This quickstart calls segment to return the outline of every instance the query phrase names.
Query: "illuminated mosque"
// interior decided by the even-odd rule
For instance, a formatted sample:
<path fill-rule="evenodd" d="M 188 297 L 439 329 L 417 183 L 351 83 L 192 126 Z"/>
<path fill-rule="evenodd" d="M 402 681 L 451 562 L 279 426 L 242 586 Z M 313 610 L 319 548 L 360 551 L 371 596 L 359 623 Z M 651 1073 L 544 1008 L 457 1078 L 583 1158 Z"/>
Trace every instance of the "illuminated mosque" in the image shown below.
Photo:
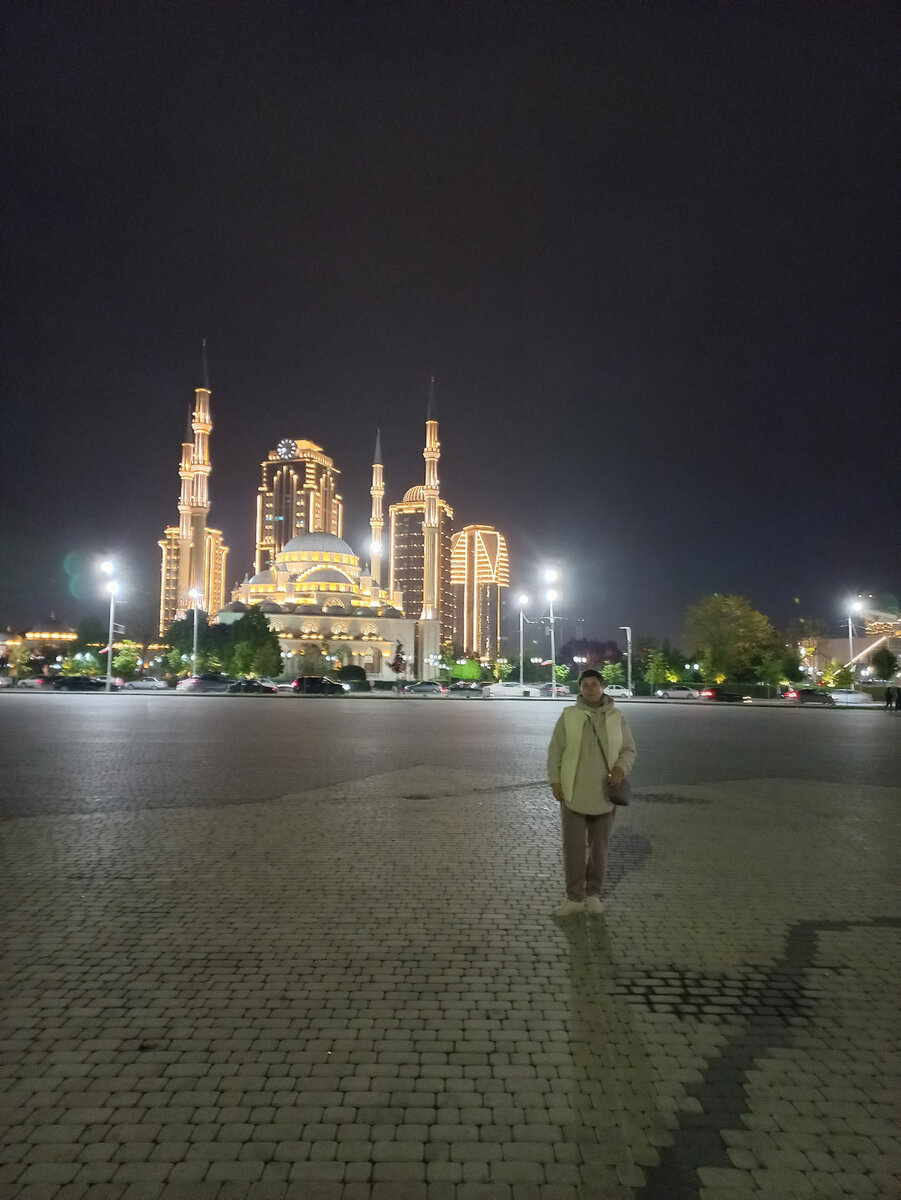
<path fill-rule="evenodd" d="M 220 532 L 207 527 L 210 417 L 210 391 L 205 377 L 205 387 L 196 390 L 192 440 L 182 444 L 180 523 L 167 529 L 162 542 L 161 632 L 173 620 L 187 615 L 195 604 L 221 623 L 232 623 L 256 605 L 266 615 L 281 644 L 286 676 L 298 675 L 305 651 L 325 648 L 332 657 L 364 668 L 369 678 L 394 679 L 392 664 L 401 646 L 408 675 L 434 680 L 444 651 L 495 659 L 499 647 L 500 589 L 509 586 L 509 561 L 504 537 L 489 525 L 468 526 L 454 533 L 452 508 L 439 494 L 438 466 L 440 450 L 434 380 L 430 388 L 425 428 L 424 479 L 389 508 L 387 538 L 383 505 L 385 492 L 380 433 L 376 437 L 371 479 L 370 554 L 367 572 L 343 535 L 343 505 L 335 462 L 315 442 L 286 435 L 261 463 L 262 475 L 257 494 L 254 572 L 234 588 L 227 604 L 222 589 L 226 549 Z"/>

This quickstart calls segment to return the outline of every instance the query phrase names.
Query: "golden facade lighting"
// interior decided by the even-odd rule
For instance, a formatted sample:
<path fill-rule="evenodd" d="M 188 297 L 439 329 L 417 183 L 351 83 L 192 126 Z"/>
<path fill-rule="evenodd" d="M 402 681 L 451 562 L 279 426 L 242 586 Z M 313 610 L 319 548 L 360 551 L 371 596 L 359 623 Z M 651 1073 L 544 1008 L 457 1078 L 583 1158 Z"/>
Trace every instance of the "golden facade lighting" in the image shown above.
<path fill-rule="evenodd" d="M 453 536 L 451 554 L 451 582 L 457 596 L 459 622 L 458 627 L 459 649 L 464 653 L 495 660 L 499 652 L 500 628 L 501 589 L 509 586 L 509 557 L 505 537 L 491 525 L 467 525 Z"/>

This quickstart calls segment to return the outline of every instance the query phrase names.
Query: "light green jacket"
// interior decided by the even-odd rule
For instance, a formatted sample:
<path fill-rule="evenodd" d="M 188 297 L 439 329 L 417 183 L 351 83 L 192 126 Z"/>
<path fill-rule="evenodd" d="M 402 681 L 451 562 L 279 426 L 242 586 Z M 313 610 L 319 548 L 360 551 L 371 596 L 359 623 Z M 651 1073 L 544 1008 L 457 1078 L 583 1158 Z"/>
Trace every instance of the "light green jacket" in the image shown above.
<path fill-rule="evenodd" d="M 600 745 L 611 768 L 618 765 L 628 776 L 636 757 L 636 749 L 630 726 L 609 697 L 605 697 L 599 707 L 590 706 L 580 697 L 574 706 L 564 709 L 556 724 L 548 751 L 548 777 L 551 784 L 561 784 L 565 803 L 574 811 L 589 815 L 608 813 L 614 807 L 607 797 L 605 783 L 607 771 Z"/>

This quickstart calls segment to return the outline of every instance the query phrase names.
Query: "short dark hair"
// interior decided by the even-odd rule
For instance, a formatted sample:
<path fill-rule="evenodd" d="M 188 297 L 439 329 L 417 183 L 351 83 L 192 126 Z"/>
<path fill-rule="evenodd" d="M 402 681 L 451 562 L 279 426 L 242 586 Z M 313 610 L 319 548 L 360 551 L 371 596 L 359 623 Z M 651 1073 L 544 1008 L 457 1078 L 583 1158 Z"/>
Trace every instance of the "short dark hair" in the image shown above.
<path fill-rule="evenodd" d="M 586 668 L 580 673 L 578 681 L 580 686 L 584 679 L 589 678 L 597 678 L 603 687 L 604 681 L 603 676 L 597 669 L 591 668 Z"/>

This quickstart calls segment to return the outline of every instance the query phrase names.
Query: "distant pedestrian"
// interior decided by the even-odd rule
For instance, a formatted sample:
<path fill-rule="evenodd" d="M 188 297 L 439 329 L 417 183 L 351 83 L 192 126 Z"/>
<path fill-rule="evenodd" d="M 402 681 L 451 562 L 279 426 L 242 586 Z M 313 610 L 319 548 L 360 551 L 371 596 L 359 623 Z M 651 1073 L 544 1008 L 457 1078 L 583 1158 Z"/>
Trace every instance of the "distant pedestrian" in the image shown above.
<path fill-rule="evenodd" d="M 616 787 L 629 773 L 636 758 L 636 748 L 629 725 L 610 698 L 604 694 L 604 681 L 599 672 L 589 667 L 579 677 L 579 696 L 575 704 L 564 709 L 556 724 L 548 751 L 547 765 L 549 782 L 561 813 L 564 867 L 567 899 L 554 910 L 554 915 L 562 917 L 581 912 L 597 914 L 603 911 L 600 897 L 605 875 L 607 846 L 614 822 L 615 808 L 608 795 L 608 787 Z"/>
<path fill-rule="evenodd" d="M 884 709 L 889 711 L 893 708 L 894 694 L 892 687 L 888 686 L 885 690 L 884 705 Z"/>
<path fill-rule="evenodd" d="M 901 711 L 901 687 L 896 687 L 894 690 L 894 707 L 896 712 Z"/>

